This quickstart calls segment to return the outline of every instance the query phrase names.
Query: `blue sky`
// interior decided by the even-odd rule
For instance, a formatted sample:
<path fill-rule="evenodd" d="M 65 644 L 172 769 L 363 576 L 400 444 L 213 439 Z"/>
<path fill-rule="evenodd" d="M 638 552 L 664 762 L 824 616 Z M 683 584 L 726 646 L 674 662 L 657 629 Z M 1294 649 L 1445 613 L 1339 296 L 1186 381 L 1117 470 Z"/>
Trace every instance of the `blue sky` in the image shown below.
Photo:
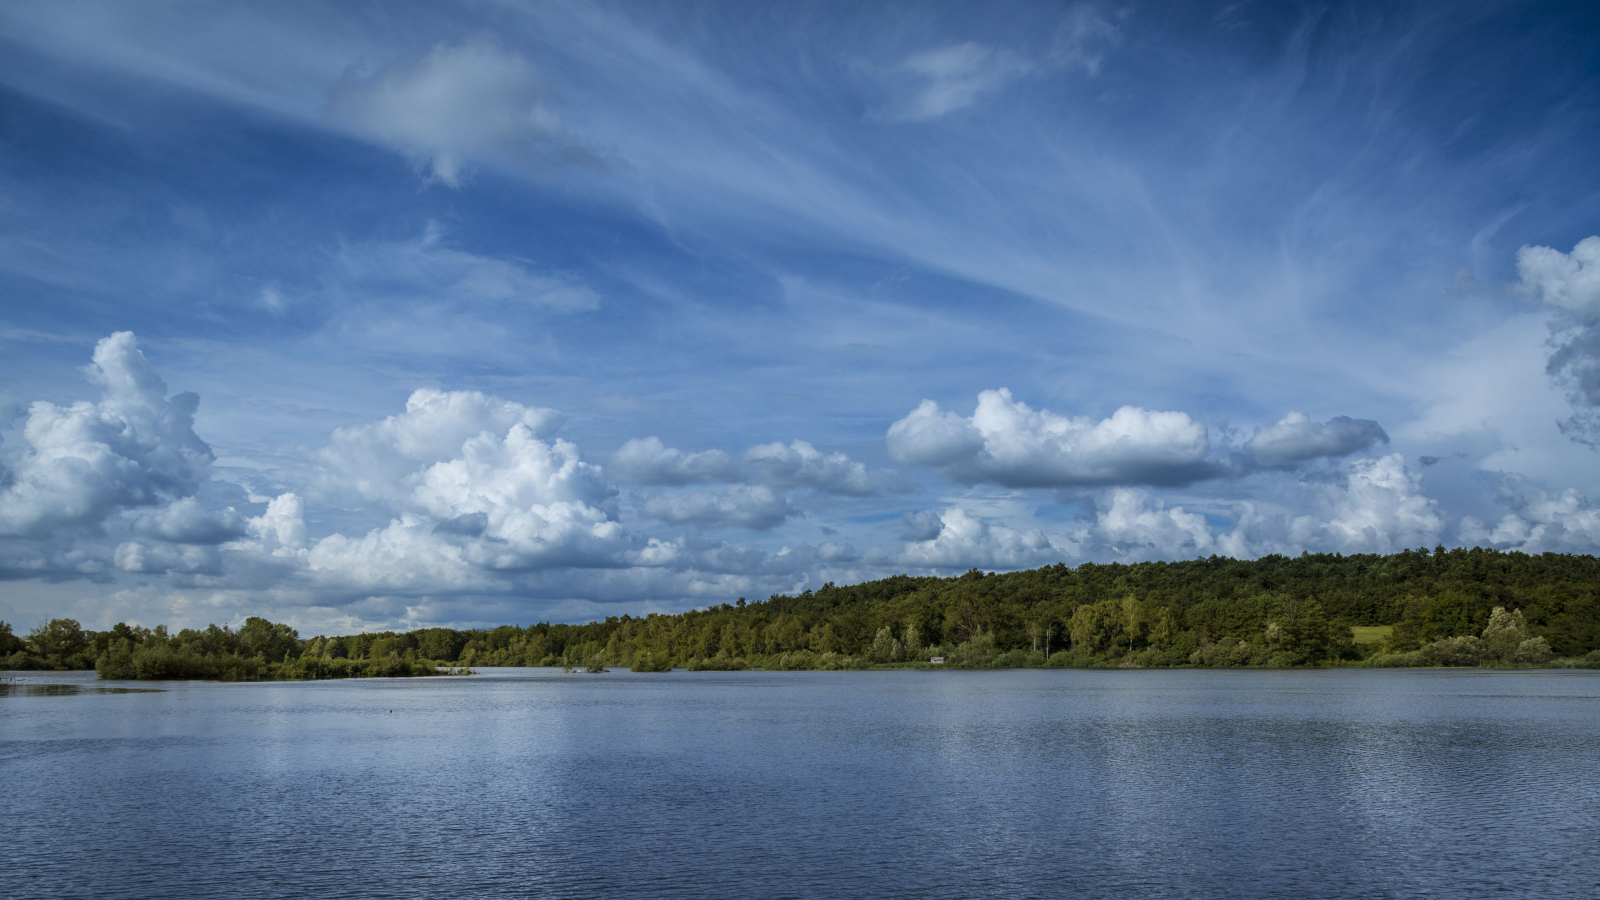
<path fill-rule="evenodd" d="M 685 608 L 903 572 L 1454 545 L 1593 553 L 1600 544 L 1600 169 L 1600 11 L 1588 4 L 514 4 L 13 3 L 0 8 L 0 617 L 26 627 L 50 617 L 202 625 L 263 613 L 309 631 L 564 620 Z"/>

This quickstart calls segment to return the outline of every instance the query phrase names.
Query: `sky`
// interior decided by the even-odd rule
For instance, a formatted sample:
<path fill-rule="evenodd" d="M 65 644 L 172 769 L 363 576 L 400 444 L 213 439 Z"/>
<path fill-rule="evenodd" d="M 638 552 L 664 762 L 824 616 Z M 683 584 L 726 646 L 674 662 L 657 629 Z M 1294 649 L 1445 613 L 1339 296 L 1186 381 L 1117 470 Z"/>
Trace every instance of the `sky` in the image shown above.
<path fill-rule="evenodd" d="M 563 621 L 668 612 L 887 576 L 1132 561 L 1468 546 L 1594 554 L 1600 541 L 1600 8 L 1591 3 L 1028 3 L 102 2 L 16 0 L 0 6 L 0 616 L 22 631 L 51 618 L 195 626 L 262 615 L 309 633 Z"/>

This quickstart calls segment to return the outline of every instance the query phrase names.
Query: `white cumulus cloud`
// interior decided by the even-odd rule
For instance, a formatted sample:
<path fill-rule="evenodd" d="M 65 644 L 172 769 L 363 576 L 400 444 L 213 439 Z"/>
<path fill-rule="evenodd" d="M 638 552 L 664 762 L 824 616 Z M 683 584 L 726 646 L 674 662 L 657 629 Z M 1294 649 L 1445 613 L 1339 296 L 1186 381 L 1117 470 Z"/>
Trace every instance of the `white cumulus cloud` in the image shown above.
<path fill-rule="evenodd" d="M 934 466 L 947 477 L 962 484 L 993 483 L 1009 487 L 1176 486 L 1212 478 L 1246 475 L 1260 469 L 1289 468 L 1316 458 L 1348 456 L 1389 438 L 1376 422 L 1339 416 L 1320 424 L 1299 413 L 1290 413 L 1276 424 L 1259 429 L 1243 448 L 1231 446 L 1212 447 L 1208 428 L 1185 413 L 1124 406 L 1107 418 L 1075 417 L 1031 408 L 1004 389 L 983 391 L 970 418 L 943 409 L 929 399 L 890 427 L 886 440 L 891 455 L 901 463 Z"/>
<path fill-rule="evenodd" d="M 1039 529 L 1019 529 L 977 517 L 958 506 L 952 506 L 939 513 L 939 533 L 927 540 L 906 542 L 896 559 L 900 564 L 913 567 L 946 568 L 1021 568 L 1061 561 L 1067 554 Z"/>
<path fill-rule="evenodd" d="M 643 484 L 666 485 L 731 481 L 737 478 L 733 460 L 719 449 L 690 453 L 665 446 L 658 437 L 651 437 L 629 440 L 611 456 L 605 465 L 605 474 L 618 481 Z"/>
<path fill-rule="evenodd" d="M 1206 555 L 1216 551 L 1217 541 L 1205 517 L 1178 507 L 1168 508 L 1163 502 L 1142 490 L 1116 489 L 1098 511 L 1092 536 L 1097 542 L 1106 545 L 1114 556 L 1121 559 L 1180 559 Z"/>
<path fill-rule="evenodd" d="M 823 454 L 807 441 L 795 440 L 789 444 L 771 443 L 750 448 L 745 455 L 746 465 L 765 483 L 779 487 L 808 487 L 828 493 L 862 496 L 873 493 L 888 480 L 880 473 L 870 473 L 864 464 L 840 453 Z"/>
<path fill-rule="evenodd" d="M 355 493 L 363 498 L 395 502 L 410 492 L 409 479 L 425 466 L 457 458 L 468 440 L 484 435 L 500 435 L 519 424 L 534 438 L 550 438 L 565 422 L 565 416 L 553 410 L 527 406 L 474 391 L 444 391 L 426 388 L 414 391 L 407 401 L 405 412 L 376 422 L 340 427 L 333 432 L 327 445 L 318 452 L 317 459 L 324 471 L 323 485 L 334 493 Z"/>
<path fill-rule="evenodd" d="M 1439 540 L 1445 524 L 1435 501 L 1424 494 L 1420 477 L 1409 469 L 1400 454 L 1351 462 L 1345 486 L 1325 486 L 1319 493 L 1320 515 L 1296 517 L 1293 534 L 1300 545 L 1347 552 L 1389 552 L 1434 544 Z"/>
<path fill-rule="evenodd" d="M 1600 448 L 1600 236 L 1591 236 L 1579 242 L 1569 254 L 1544 246 L 1523 246 L 1516 255 L 1522 290 L 1554 311 L 1550 327 L 1555 349 L 1548 360 L 1547 372 L 1566 392 L 1575 409 L 1573 417 L 1562 423 L 1562 431 L 1574 440 Z"/>
<path fill-rule="evenodd" d="M 1003 389 L 983 391 L 971 418 L 943 411 L 932 401 L 925 400 L 913 412 L 891 425 L 887 438 L 889 452 L 900 462 L 938 467 L 951 479 L 964 483 L 992 482 L 1011 487 L 1025 487 L 1187 483 L 1216 473 L 1216 466 L 1206 458 L 1210 447 L 1206 427 L 1182 412 L 1160 412 L 1125 406 L 1106 419 L 1063 416 L 1044 410 L 1033 410 Z"/>
<path fill-rule="evenodd" d="M 1510 477 L 1502 486 L 1502 500 L 1513 509 L 1491 528 L 1471 518 L 1463 520 L 1460 537 L 1465 541 L 1532 553 L 1551 552 L 1594 553 L 1600 546 L 1600 509 L 1593 505 L 1583 493 L 1575 489 L 1556 492 L 1547 491 L 1520 477 Z"/>
<path fill-rule="evenodd" d="M 99 341 L 85 374 L 103 390 L 99 403 L 83 401 L 65 407 L 42 401 L 31 404 L 21 431 L 25 447 L 10 456 L 0 474 L 0 535 L 42 537 L 59 528 L 96 526 L 115 510 L 155 504 L 192 495 L 208 477 L 214 454 L 192 429 L 199 398 L 193 392 L 167 397 L 167 388 L 138 347 L 132 332 L 119 332 Z"/>

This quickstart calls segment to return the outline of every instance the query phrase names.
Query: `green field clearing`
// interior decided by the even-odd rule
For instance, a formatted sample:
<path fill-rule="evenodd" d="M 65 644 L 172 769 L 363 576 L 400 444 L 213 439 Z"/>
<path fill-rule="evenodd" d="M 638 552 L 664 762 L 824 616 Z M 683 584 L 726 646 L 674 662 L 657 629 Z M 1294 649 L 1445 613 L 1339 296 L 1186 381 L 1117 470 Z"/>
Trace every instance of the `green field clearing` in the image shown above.
<path fill-rule="evenodd" d="M 1352 626 L 1354 643 L 1358 645 L 1373 645 L 1382 643 L 1389 638 L 1393 630 L 1393 626 L 1387 625 L 1380 626 Z"/>

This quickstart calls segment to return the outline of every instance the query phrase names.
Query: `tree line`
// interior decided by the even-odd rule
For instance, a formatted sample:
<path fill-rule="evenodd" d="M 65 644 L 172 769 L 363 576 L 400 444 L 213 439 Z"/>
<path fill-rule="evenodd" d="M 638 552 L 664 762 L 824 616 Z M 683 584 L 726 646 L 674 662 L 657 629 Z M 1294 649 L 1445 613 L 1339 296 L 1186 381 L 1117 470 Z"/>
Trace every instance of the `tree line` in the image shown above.
<path fill-rule="evenodd" d="M 21 662 L 125 672 L 145 648 L 163 646 L 203 659 L 257 660 L 264 665 L 324 667 L 410 663 L 467 666 L 627 667 L 637 671 L 744 669 L 830 669 L 941 664 L 960 667 L 1078 666 L 1535 665 L 1600 665 L 1600 559 L 1592 556 L 1437 548 L 1382 555 L 1307 554 L 1243 560 L 1219 557 L 1173 562 L 1059 565 L 1000 574 L 972 570 L 956 577 L 901 576 L 748 602 L 744 599 L 679 614 L 623 615 L 577 625 L 547 623 L 471 630 L 439 628 L 301 639 L 289 628 L 253 618 L 237 631 L 216 627 L 176 634 L 119 625 L 107 632 L 84 632 L 69 620 L 57 620 L 19 640 L 3 629 L 0 658 L 9 640 L 20 646 L 7 661 L 15 668 Z M 1352 626 L 1382 637 L 1357 644 Z"/>
<path fill-rule="evenodd" d="M 355 657 L 306 653 L 307 648 L 322 638 L 304 642 L 293 627 L 250 616 L 238 630 L 214 624 L 202 630 L 184 629 L 173 634 L 163 625 L 153 629 L 120 623 L 105 631 L 86 631 L 75 619 L 57 618 L 19 638 L 8 623 L 0 622 L 0 668 L 46 670 L 95 669 L 103 679 L 137 679 L 289 680 L 358 677 L 404 677 L 454 673 L 464 671 L 416 654 L 378 653 Z"/>

